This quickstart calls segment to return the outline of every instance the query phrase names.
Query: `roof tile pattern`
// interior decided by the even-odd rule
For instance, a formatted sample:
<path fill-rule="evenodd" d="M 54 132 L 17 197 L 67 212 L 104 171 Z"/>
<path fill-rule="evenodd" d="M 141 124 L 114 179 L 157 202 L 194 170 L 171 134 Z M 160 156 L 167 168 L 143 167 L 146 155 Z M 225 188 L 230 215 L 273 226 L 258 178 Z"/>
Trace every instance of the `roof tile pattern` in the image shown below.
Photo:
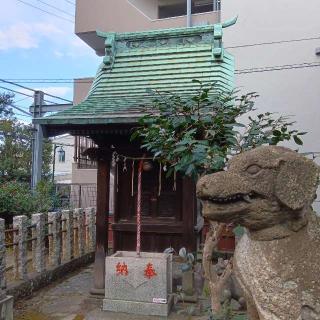
<path fill-rule="evenodd" d="M 98 32 L 99 35 L 105 38 L 106 54 L 99 68 L 87 98 L 81 103 L 67 110 L 42 119 L 38 122 L 46 124 L 56 124 L 71 123 L 75 124 L 94 123 L 117 123 L 134 121 L 141 115 L 143 108 L 152 105 L 153 96 L 149 94 L 151 90 L 181 94 L 187 97 L 200 87 L 191 80 L 196 79 L 206 83 L 216 82 L 223 90 L 228 91 L 232 90 L 234 86 L 234 57 L 225 51 L 219 60 L 213 55 L 214 43 L 214 25 L 197 27 L 144 32 L 115 34 Z"/>

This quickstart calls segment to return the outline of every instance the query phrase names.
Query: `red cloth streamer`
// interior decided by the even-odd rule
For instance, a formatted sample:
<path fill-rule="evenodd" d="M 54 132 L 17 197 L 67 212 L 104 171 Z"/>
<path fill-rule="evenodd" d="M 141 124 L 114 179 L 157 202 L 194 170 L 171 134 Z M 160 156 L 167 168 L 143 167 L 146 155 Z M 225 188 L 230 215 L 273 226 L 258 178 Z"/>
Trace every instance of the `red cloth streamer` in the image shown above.
<path fill-rule="evenodd" d="M 137 235 L 136 252 L 139 257 L 140 255 L 141 249 L 141 199 L 142 181 L 142 177 L 143 165 L 144 159 L 140 160 L 138 170 L 138 182 L 137 201 L 137 206 L 136 210 L 137 220 Z"/>

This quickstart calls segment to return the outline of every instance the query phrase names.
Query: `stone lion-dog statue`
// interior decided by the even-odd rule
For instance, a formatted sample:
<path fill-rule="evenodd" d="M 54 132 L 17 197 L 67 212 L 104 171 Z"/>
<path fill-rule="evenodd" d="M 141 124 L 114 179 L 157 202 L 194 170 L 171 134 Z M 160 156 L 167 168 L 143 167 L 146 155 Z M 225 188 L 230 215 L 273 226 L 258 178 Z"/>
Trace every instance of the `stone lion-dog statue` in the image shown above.
<path fill-rule="evenodd" d="M 239 242 L 235 251 L 234 262 L 234 272 L 246 296 L 248 316 L 250 320 L 320 320 L 320 219 L 312 210 L 311 205 L 316 196 L 319 174 L 319 167 L 312 161 L 287 148 L 275 146 L 267 146 L 254 149 L 235 156 L 230 160 L 226 171 L 220 172 L 202 177 L 197 184 L 197 194 L 203 204 L 203 214 L 207 219 L 218 222 L 239 224 L 246 228 L 246 232 Z"/>

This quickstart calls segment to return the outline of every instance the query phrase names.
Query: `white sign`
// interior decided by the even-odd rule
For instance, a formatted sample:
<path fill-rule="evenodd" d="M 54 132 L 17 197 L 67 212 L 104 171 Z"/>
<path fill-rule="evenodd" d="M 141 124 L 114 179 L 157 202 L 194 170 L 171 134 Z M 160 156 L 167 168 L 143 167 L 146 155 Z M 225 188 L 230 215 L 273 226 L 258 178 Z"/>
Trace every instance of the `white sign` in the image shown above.
<path fill-rule="evenodd" d="M 161 298 L 153 298 L 153 303 L 162 304 L 166 304 L 167 303 L 167 299 Z"/>

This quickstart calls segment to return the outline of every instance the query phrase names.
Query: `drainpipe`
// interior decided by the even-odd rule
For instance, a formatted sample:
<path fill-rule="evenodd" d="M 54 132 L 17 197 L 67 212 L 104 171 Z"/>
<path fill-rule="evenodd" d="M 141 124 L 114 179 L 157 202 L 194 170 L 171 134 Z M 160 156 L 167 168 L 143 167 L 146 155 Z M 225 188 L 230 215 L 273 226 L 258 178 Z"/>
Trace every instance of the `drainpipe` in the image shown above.
<path fill-rule="evenodd" d="M 192 25 L 192 0 L 187 0 L 187 27 L 191 27 Z"/>

